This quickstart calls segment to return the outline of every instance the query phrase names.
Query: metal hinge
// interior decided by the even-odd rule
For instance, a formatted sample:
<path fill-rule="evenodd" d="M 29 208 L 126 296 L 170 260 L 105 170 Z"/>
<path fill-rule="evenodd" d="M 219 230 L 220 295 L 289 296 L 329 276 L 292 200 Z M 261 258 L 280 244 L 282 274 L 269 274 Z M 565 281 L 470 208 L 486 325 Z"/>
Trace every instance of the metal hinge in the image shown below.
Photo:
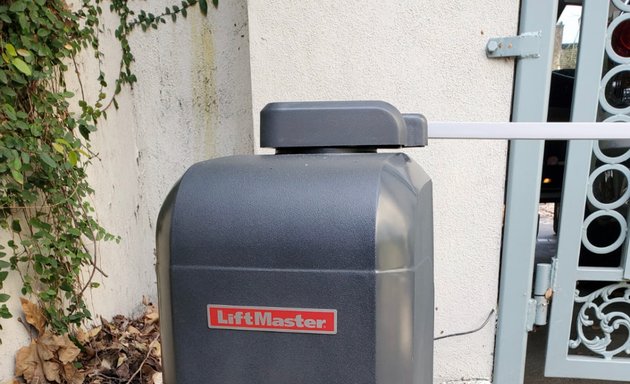
<path fill-rule="evenodd" d="M 548 310 L 551 299 L 556 286 L 557 258 L 554 257 L 551 264 L 545 263 L 540 263 L 536 265 L 536 274 L 534 284 L 534 297 L 528 301 L 527 320 L 526 327 L 528 331 L 532 331 L 535 325 L 542 326 L 547 324 Z"/>
<path fill-rule="evenodd" d="M 486 54 L 488 58 L 503 58 L 507 57 L 528 58 L 536 58 L 540 57 L 540 53 L 541 31 L 537 32 L 528 32 L 516 36 L 493 38 L 489 40 L 486 46 Z"/>

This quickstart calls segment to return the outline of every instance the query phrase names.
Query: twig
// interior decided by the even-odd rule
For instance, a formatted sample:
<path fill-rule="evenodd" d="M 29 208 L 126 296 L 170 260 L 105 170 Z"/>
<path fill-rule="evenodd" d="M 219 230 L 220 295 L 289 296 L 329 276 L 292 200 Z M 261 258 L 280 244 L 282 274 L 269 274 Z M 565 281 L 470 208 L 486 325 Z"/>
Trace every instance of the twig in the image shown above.
<path fill-rule="evenodd" d="M 85 97 L 84 90 L 80 74 L 76 60 L 75 55 L 72 55 L 72 60 L 74 65 L 75 71 L 79 85 L 82 98 L 83 101 L 85 101 Z"/>
<path fill-rule="evenodd" d="M 462 332 L 444 335 L 442 336 L 435 337 L 434 340 L 438 340 L 453 337 L 466 335 L 474 333 L 479 331 L 484 328 L 489 321 L 492 316 L 495 312 L 495 311 L 496 310 L 492 309 L 483 323 L 477 328 L 473 330 L 469 331 Z"/>
<path fill-rule="evenodd" d="M 154 337 L 148 348 L 148 351 L 144 359 L 141 363 L 137 370 L 134 373 L 129 379 L 126 383 L 126 384 L 130 384 L 134 377 L 138 374 L 139 374 L 142 368 L 150 356 L 152 351 L 153 346 L 159 337 L 159 334 Z"/>

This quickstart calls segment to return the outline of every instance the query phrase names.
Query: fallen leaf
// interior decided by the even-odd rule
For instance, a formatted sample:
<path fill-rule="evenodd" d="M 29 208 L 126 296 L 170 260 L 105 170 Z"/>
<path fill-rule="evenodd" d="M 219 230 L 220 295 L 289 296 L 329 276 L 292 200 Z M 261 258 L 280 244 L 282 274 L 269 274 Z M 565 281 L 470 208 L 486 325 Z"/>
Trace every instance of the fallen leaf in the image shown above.
<path fill-rule="evenodd" d="M 37 345 L 35 341 L 32 341 L 30 345 L 22 348 L 17 352 L 16 357 L 15 375 L 18 377 L 23 377 L 27 383 L 33 383 L 42 384 L 47 383 L 41 362 L 37 350 Z"/>
<path fill-rule="evenodd" d="M 59 364 L 53 361 L 47 361 L 43 362 L 43 368 L 44 374 L 47 380 L 53 382 L 61 383 L 61 379 L 60 374 L 61 368 Z"/>
<path fill-rule="evenodd" d="M 158 321 L 159 320 L 159 316 L 158 312 L 150 312 L 145 315 L 145 320 L 147 324 L 152 324 Z"/>
<path fill-rule="evenodd" d="M 80 353 L 80 350 L 68 336 L 69 335 L 64 335 L 62 339 L 63 343 L 60 348 L 58 353 L 59 359 L 63 364 L 67 364 L 75 361 L 75 360 Z"/>
<path fill-rule="evenodd" d="M 77 329 L 74 336 L 81 344 L 85 344 L 89 341 L 89 337 L 88 333 L 81 328 L 80 328 L 78 329 Z"/>
<path fill-rule="evenodd" d="M 94 338 L 95 337 L 101 332 L 102 328 L 102 326 L 98 326 L 88 331 L 88 335 L 90 339 Z"/>
<path fill-rule="evenodd" d="M 108 370 L 112 368 L 112 364 L 110 360 L 108 359 L 103 359 L 101 362 L 101 368 L 105 370 Z"/>
<path fill-rule="evenodd" d="M 116 369 L 116 373 L 119 378 L 124 380 L 128 380 L 130 378 L 131 374 L 129 364 L 126 362 L 120 366 Z"/>
<path fill-rule="evenodd" d="M 161 356 L 161 345 L 159 341 L 156 341 L 154 344 L 152 354 L 157 357 L 160 358 Z"/>
<path fill-rule="evenodd" d="M 46 324 L 46 320 L 39 306 L 25 298 L 21 297 L 20 299 L 23 311 L 25 315 L 27 322 L 38 330 L 39 334 L 43 334 Z"/>
<path fill-rule="evenodd" d="M 142 352 L 146 352 L 148 351 L 148 347 L 146 345 L 139 341 L 134 341 L 132 345 L 133 345 L 134 348 Z"/>
<path fill-rule="evenodd" d="M 64 374 L 64 376 L 68 384 L 80 384 L 84 383 L 85 375 L 79 372 L 76 367 L 72 364 L 65 364 L 63 368 Z"/>
<path fill-rule="evenodd" d="M 116 366 L 117 368 L 121 366 L 123 363 L 127 361 L 127 356 L 124 354 L 120 354 L 118 358 Z"/>
<path fill-rule="evenodd" d="M 55 354 L 64 343 L 63 338 L 60 336 L 54 335 L 49 332 L 46 332 L 36 340 L 37 346 L 37 350 L 40 358 L 45 361 L 53 359 L 55 356 Z"/>
<path fill-rule="evenodd" d="M 153 384 L 163 384 L 163 379 L 162 374 L 161 372 L 157 372 L 152 375 L 151 380 Z"/>

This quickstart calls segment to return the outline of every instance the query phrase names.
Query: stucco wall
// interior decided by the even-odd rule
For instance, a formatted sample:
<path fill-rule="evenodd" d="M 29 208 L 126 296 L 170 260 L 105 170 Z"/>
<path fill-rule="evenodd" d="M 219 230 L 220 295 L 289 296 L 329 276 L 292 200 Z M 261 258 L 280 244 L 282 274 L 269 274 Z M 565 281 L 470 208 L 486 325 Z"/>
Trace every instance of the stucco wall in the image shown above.
<path fill-rule="evenodd" d="M 99 157 L 90 170 L 90 178 L 95 191 L 94 202 L 98 216 L 104 226 L 123 238 L 120 244 L 102 244 L 99 251 L 101 268 L 110 276 L 101 280 L 102 286 L 89 293 L 94 304 L 91 312 L 108 318 L 115 314 L 131 314 L 140 309 L 143 295 L 155 300 L 154 241 L 155 222 L 163 199 L 176 181 L 192 163 L 212 157 L 253 152 L 247 16 L 245 0 L 221 1 L 219 10 L 210 9 L 207 19 L 191 8 L 187 18 L 161 25 L 159 30 L 136 31 L 130 39 L 136 58 L 133 68 L 139 80 L 132 91 L 125 90 L 118 99 L 120 110 L 109 109 L 109 117 L 94 136 L 93 145 Z M 5 330 L 0 334 L 4 342 L 0 349 L 0 382 L 12 377 L 15 351 L 29 342 L 23 327 L 15 321 L 2 321 Z M 113 34 L 115 20 L 107 15 L 102 42 L 106 55 L 105 70 L 111 81 L 116 73 L 120 52 Z M 94 97 L 97 91 L 95 77 L 89 78 L 97 69 L 96 63 L 86 57 L 81 67 L 88 94 Z M 150 2 L 130 2 L 135 6 L 157 14 L 174 1 L 169 0 L 154 0 Z M 19 281 L 12 280 L 7 285 L 13 287 L 17 297 Z M 15 315 L 19 313 L 17 305 L 10 305 Z"/>
<path fill-rule="evenodd" d="M 377 99 L 388 101 L 404 112 L 421 112 L 431 121 L 509 121 L 513 68 L 511 60 L 488 60 L 483 50 L 489 37 L 515 34 L 518 20 L 518 1 L 482 0 L 473 3 L 416 1 L 382 2 L 319 0 L 290 1 L 284 0 L 249 0 L 251 67 L 254 125 L 258 126 L 258 112 L 266 103 L 275 101 Z M 496 305 L 505 175 L 506 142 L 432 140 L 427 148 L 407 151 L 432 176 L 434 183 L 435 236 L 436 336 L 473 329 L 480 325 Z M 476 334 L 437 341 L 435 345 L 435 382 L 487 382 L 491 378 L 494 341 L 494 316 L 489 325 Z"/>

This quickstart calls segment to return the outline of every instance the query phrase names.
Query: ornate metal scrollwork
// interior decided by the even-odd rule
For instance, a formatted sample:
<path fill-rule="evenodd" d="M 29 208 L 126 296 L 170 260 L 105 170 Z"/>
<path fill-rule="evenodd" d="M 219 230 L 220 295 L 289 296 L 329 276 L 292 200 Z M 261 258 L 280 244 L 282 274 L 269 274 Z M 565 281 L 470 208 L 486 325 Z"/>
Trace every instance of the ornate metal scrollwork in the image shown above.
<path fill-rule="evenodd" d="M 579 296 L 579 291 L 576 290 L 575 303 L 582 303 L 577 319 L 577 338 L 569 341 L 569 347 L 574 349 L 582 345 L 594 353 L 600 355 L 608 360 L 620 354 L 630 355 L 630 282 L 613 284 L 597 290 L 586 296 Z M 614 349 L 608 350 L 613 340 L 613 334 L 620 334 L 620 328 L 626 328 L 625 341 Z M 584 331 L 589 328 L 600 335 L 587 336 Z"/>

